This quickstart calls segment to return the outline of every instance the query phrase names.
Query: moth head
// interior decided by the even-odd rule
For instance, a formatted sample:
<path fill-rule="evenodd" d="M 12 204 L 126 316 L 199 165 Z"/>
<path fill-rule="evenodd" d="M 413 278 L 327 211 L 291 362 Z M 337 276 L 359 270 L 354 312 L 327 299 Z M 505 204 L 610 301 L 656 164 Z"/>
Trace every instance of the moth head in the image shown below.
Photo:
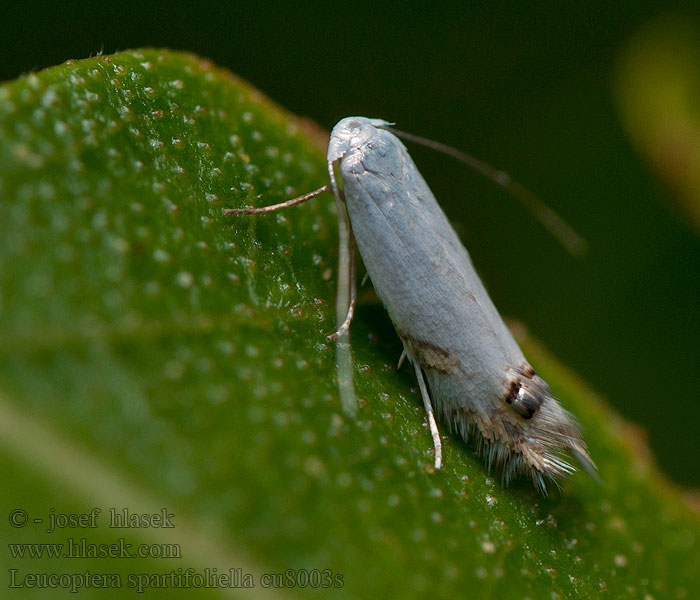
<path fill-rule="evenodd" d="M 364 145 L 371 141 L 378 133 L 378 128 L 389 126 L 392 124 L 380 119 L 375 119 L 356 116 L 354 117 L 347 117 L 338 122 L 331 132 L 330 140 L 328 148 L 327 160 L 332 163 L 340 159 L 349 151 L 355 149 Z"/>

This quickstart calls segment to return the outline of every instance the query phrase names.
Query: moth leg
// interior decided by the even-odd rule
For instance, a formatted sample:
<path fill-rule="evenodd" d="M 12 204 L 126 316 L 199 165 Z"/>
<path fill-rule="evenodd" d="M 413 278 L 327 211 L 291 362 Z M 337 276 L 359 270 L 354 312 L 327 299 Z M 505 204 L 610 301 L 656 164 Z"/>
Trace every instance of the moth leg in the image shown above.
<path fill-rule="evenodd" d="M 357 252 L 354 238 L 352 238 L 350 242 L 350 267 L 349 272 L 350 302 L 345 320 L 343 322 L 336 332 L 327 336 L 328 341 L 336 340 L 345 334 L 348 330 L 353 317 L 356 303 L 356 258 Z"/>
<path fill-rule="evenodd" d="M 407 355 L 406 349 L 404 348 L 399 359 L 397 366 L 397 370 L 400 370 L 402 366 Z"/>
<path fill-rule="evenodd" d="M 434 469 L 440 469 L 442 465 L 442 450 L 441 441 L 430 398 L 426 387 L 421 369 L 417 362 L 414 360 L 414 366 L 425 409 L 427 414 L 435 452 Z"/>
<path fill-rule="evenodd" d="M 338 280 L 335 309 L 336 319 L 336 326 L 340 320 L 340 316 L 348 310 L 348 284 L 355 279 L 349 272 L 352 261 L 351 257 L 354 250 L 351 224 L 344 203 L 344 196 L 336 181 L 333 161 L 329 161 L 327 165 L 331 189 L 335 198 L 338 220 Z M 336 370 L 341 403 L 344 414 L 355 415 L 358 409 L 359 403 L 354 391 L 353 362 L 349 339 L 349 333 L 336 341 Z"/>

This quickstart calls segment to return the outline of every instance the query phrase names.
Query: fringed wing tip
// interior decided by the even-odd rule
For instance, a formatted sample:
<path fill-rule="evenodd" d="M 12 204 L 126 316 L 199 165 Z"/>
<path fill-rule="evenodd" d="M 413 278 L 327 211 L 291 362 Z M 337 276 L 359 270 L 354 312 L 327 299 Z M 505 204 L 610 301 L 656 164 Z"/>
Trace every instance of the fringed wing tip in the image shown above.
<path fill-rule="evenodd" d="M 572 455 L 586 472 L 598 483 L 603 483 L 597 471 L 597 467 L 583 447 L 575 446 L 570 451 Z"/>

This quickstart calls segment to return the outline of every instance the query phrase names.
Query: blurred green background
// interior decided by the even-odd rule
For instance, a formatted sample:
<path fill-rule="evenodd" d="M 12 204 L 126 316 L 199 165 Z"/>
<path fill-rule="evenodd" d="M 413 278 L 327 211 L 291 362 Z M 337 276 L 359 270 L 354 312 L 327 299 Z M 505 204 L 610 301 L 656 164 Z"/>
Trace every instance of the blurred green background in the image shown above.
<path fill-rule="evenodd" d="M 85 3 L 70 0 L 62 3 L 4 1 L 0 10 L 0 81 L 76 58 L 148 45 L 193 51 L 242 76 L 281 105 L 330 129 L 340 117 L 357 114 L 394 120 L 400 128 L 462 148 L 507 171 L 573 224 L 591 245 L 586 258 L 574 260 L 504 192 L 446 158 L 418 148 L 408 148 L 461 235 L 500 312 L 525 324 L 553 353 L 593 384 L 627 419 L 643 427 L 660 465 L 674 480 L 691 487 L 700 484 L 698 435 L 700 375 L 700 199 L 700 96 L 700 11 L 696 3 L 652 2 L 510 3 L 431 4 L 422 10 L 407 9 L 405 2 L 268 4 L 153 2 Z"/>

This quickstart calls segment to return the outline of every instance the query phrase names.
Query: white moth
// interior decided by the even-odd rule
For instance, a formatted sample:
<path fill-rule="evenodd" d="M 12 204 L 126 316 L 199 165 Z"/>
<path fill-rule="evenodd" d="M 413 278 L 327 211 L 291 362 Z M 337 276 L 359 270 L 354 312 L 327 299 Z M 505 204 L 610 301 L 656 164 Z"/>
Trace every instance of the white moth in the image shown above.
<path fill-rule="evenodd" d="M 329 190 L 335 194 L 341 220 L 347 209 L 351 243 L 356 244 L 375 289 L 404 345 L 403 355 L 413 364 L 433 437 L 436 469 L 442 466 L 442 448 L 433 409 L 440 420 L 465 440 L 473 435 L 489 469 L 498 467 L 505 483 L 518 474 L 529 474 L 537 488 L 546 493 L 546 484 L 577 471 L 564 457 L 570 453 L 592 475 L 596 469 L 586 450 L 575 419 L 554 398 L 546 382 L 535 373 L 497 311 L 476 272 L 468 254 L 399 138 L 386 129 L 392 124 L 376 119 L 349 117 L 341 120 L 332 130 L 327 157 L 331 184 L 311 193 L 277 205 L 257 209 L 227 209 L 226 214 L 257 214 L 293 206 Z M 354 251 L 350 254 L 349 283 L 351 299 L 346 319 L 331 339 L 346 335 L 352 317 L 355 299 Z M 337 164 L 343 188 L 338 187 L 333 167 Z"/>

